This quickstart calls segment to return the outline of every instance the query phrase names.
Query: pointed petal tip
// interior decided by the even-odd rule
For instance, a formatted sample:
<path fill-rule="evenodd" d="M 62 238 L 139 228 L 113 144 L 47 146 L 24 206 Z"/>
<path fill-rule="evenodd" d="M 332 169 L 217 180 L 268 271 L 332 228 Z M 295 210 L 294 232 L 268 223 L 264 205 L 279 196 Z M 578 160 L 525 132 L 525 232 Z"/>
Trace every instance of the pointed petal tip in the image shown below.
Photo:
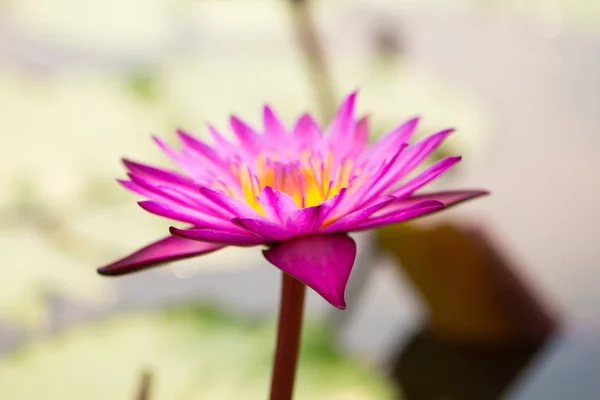
<path fill-rule="evenodd" d="M 318 235 L 299 237 L 273 245 L 270 249 L 263 250 L 263 254 L 268 261 L 280 269 L 303 282 L 314 290 L 328 302 L 339 309 L 346 309 L 346 304 L 344 296 L 346 287 L 356 256 L 356 245 L 353 239 L 345 234 L 332 234 L 330 235 Z"/>
<path fill-rule="evenodd" d="M 419 124 L 421 120 L 421 116 L 414 116 L 404 121 L 398 128 L 402 127 L 411 133 L 415 130 Z"/>
<path fill-rule="evenodd" d="M 129 170 L 136 167 L 135 166 L 139 164 L 138 163 L 130 159 L 126 158 L 122 158 L 121 161 L 124 166 Z"/>
<path fill-rule="evenodd" d="M 297 121 L 310 122 L 314 122 L 316 123 L 314 118 L 312 114 L 308 111 L 303 113 L 299 116 Z"/>
<path fill-rule="evenodd" d="M 337 299 L 334 300 L 334 299 L 329 300 L 330 304 L 337 308 L 341 310 L 345 310 L 347 307 L 344 297 L 342 296 L 341 298 Z"/>
<path fill-rule="evenodd" d="M 353 90 L 348 94 L 347 98 L 352 98 L 354 101 L 357 98 L 360 91 L 360 89 L 358 88 L 354 88 L 354 90 Z"/>
<path fill-rule="evenodd" d="M 411 199 L 416 200 L 429 201 L 435 201 L 442 202 L 448 208 L 461 203 L 481 197 L 483 197 L 491 194 L 490 191 L 481 189 L 471 190 L 457 190 L 434 192 L 417 194 L 412 196 Z"/>
<path fill-rule="evenodd" d="M 106 277 L 118 277 L 124 275 L 130 274 L 137 271 L 154 267 L 154 266 L 158 266 L 158 263 L 148 263 L 143 265 L 131 264 L 125 264 L 120 261 L 100 267 L 96 269 L 97 274 Z"/>
<path fill-rule="evenodd" d="M 170 145 L 164 140 L 160 137 L 158 135 L 152 134 L 151 137 L 152 139 L 165 154 L 174 160 L 176 160 L 178 156 L 178 152 Z"/>
<path fill-rule="evenodd" d="M 234 125 L 239 124 L 245 125 L 244 121 L 237 115 L 235 114 L 231 114 L 229 117 L 229 122 Z"/>
<path fill-rule="evenodd" d="M 358 93 L 357 89 L 344 97 L 338 108 L 337 114 L 337 118 L 347 116 L 353 114 Z"/>
<path fill-rule="evenodd" d="M 117 270 L 111 268 L 111 265 L 107 265 L 109 266 L 105 266 L 97 268 L 97 273 L 100 275 L 105 276 L 112 277 L 120 275 Z"/>
<path fill-rule="evenodd" d="M 350 108 L 353 108 L 356 102 L 358 95 L 358 89 L 355 89 L 355 90 L 349 93 L 344 100 L 342 104 L 345 105 Z"/>
<path fill-rule="evenodd" d="M 416 125 L 421 121 L 422 117 L 423 116 L 417 115 L 415 115 L 407 120 L 408 123 Z"/>
<path fill-rule="evenodd" d="M 175 131 L 177 136 L 182 140 L 185 141 L 186 139 L 193 138 L 193 136 L 182 128 L 177 128 Z"/>
<path fill-rule="evenodd" d="M 127 256 L 110 264 L 97 268 L 97 273 L 104 276 L 118 276 L 128 274 L 150 268 L 155 267 L 171 262 L 210 253 L 225 247 L 222 245 L 180 239 L 172 236 L 169 236 L 150 244 Z"/>
<path fill-rule="evenodd" d="M 140 207 L 144 210 L 153 214 L 155 214 L 157 210 L 158 209 L 167 207 L 167 206 L 159 202 L 152 200 L 142 200 L 137 202 L 138 206 Z"/>
<path fill-rule="evenodd" d="M 267 103 L 263 104 L 263 115 L 268 115 L 266 114 L 272 115 L 276 114 L 275 113 L 271 105 Z"/>
<path fill-rule="evenodd" d="M 170 226 L 169 229 L 169 233 L 173 236 L 180 238 L 182 238 L 189 239 L 182 235 L 185 235 L 185 229 L 178 228 L 174 226 Z"/>
<path fill-rule="evenodd" d="M 472 199 L 480 197 L 488 196 L 492 194 L 491 191 L 481 189 L 483 190 L 473 190 L 472 193 Z"/>
<path fill-rule="evenodd" d="M 459 155 L 455 156 L 451 156 L 446 159 L 448 163 L 452 164 L 453 165 L 462 161 L 462 155 Z"/>
<path fill-rule="evenodd" d="M 464 201 L 473 199 L 486 196 L 491 195 L 491 191 L 486 190 L 482 189 L 477 189 L 473 190 L 463 190 L 449 191 L 448 193 L 452 194 L 453 193 L 461 194 L 462 193 L 464 197 Z"/>

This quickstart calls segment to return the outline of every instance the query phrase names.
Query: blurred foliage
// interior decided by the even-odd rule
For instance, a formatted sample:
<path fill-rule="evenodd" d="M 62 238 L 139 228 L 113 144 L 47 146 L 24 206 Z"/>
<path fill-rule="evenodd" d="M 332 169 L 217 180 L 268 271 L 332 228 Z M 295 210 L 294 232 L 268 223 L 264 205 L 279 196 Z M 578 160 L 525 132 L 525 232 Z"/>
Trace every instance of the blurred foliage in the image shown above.
<path fill-rule="evenodd" d="M 27 328 L 35 328 L 42 327 L 47 320 L 47 302 L 50 297 L 63 296 L 83 302 L 96 303 L 110 299 L 110 289 L 91 274 L 89 269 L 81 268 L 76 262 L 52 248 L 47 242 L 45 237 L 33 229 L 25 227 L 8 231 L 0 231 L 0 248 L 2 248 L 2 268 L 0 268 L 0 281 L 3 282 L 0 292 L 0 315 Z"/>
<path fill-rule="evenodd" d="M 269 386 L 275 326 L 272 322 L 258 322 L 225 314 L 209 307 L 187 307 L 162 311 L 126 314 L 84 325 L 20 348 L 0 359 L 0 397 L 13 400 L 38 399 L 131 400 L 139 384 L 139 376 L 144 371 L 152 371 L 153 383 L 152 400 L 219 399 L 264 399 Z M 357 400 L 362 399 L 382 400 L 397 399 L 391 385 L 380 375 L 366 368 L 357 361 L 343 356 L 336 350 L 329 332 L 323 325 L 309 321 L 305 326 L 296 393 L 299 399 Z"/>
<path fill-rule="evenodd" d="M 137 70 L 126 77 L 126 87 L 138 98 L 148 101 L 156 100 L 159 94 L 159 88 L 157 87 L 158 81 L 156 72 L 147 70 Z"/>
<path fill-rule="evenodd" d="M 44 76 L 35 76 L 25 72 L 5 71 L 0 77 L 0 131 L 9 133 L 0 135 L 0 178 L 8 190 L 0 192 L 0 264 L 0 280 L 5 283 L 0 291 L 0 314 L 29 327 L 38 326 L 45 321 L 46 299 L 50 296 L 95 303 L 111 299 L 110 281 L 99 279 L 94 270 L 94 263 L 104 262 L 106 255 L 116 252 L 133 240 L 146 240 L 149 233 L 153 238 L 160 234 L 162 226 L 149 223 L 133 211 L 124 219 L 117 217 L 119 205 L 127 198 L 114 182 L 121 169 L 118 162 L 122 149 L 141 152 L 144 147 L 150 148 L 147 130 L 162 125 L 160 115 L 139 104 L 118 85 L 118 80 L 108 74 L 85 72 Z M 108 228 L 100 225 L 110 222 Z M 122 244 L 115 240 L 125 238 Z"/>

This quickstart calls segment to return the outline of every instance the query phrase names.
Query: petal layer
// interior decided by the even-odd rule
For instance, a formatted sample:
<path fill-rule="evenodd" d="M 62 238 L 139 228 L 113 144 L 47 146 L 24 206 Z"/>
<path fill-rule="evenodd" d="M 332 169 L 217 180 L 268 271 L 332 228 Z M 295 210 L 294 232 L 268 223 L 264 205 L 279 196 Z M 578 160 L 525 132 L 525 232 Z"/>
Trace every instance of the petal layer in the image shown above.
<path fill-rule="evenodd" d="M 253 246 L 265 243 L 269 241 L 250 233 L 239 233 L 223 231 L 211 229 L 182 229 L 174 227 L 170 227 L 169 230 L 172 235 L 186 239 L 203 242 L 215 243 L 223 245 L 246 246 Z"/>
<path fill-rule="evenodd" d="M 345 234 L 333 234 L 329 235 L 319 235 L 300 237 L 277 244 L 262 252 L 267 260 L 283 271 L 303 282 L 314 290 L 335 307 L 345 310 L 346 304 L 344 298 L 344 293 L 356 255 L 356 245 L 353 239 Z"/>
<path fill-rule="evenodd" d="M 415 200 L 421 201 L 426 200 L 437 200 L 443 203 L 448 207 L 479 197 L 488 195 L 490 193 L 485 190 L 455 190 L 451 191 L 441 191 L 437 192 L 425 193 L 413 195 L 410 199 Z"/>
<path fill-rule="evenodd" d="M 489 192 L 482 190 L 456 190 L 454 191 L 443 191 L 417 194 L 405 199 L 397 199 L 375 214 L 374 217 L 380 217 L 393 214 L 397 212 L 417 205 L 426 201 L 435 201 L 443 203 L 448 208 L 457 204 L 489 194 Z"/>
<path fill-rule="evenodd" d="M 367 219 L 353 227 L 351 230 L 356 231 L 376 228 L 385 225 L 406 221 L 438 211 L 446 208 L 445 204 L 436 200 L 425 200 L 406 208 L 401 209 L 379 216 Z"/>
<path fill-rule="evenodd" d="M 209 253 L 225 247 L 224 245 L 183 239 L 170 236 L 151 244 L 122 259 L 98 269 L 98 273 L 104 275 L 123 275 L 170 262 Z"/>

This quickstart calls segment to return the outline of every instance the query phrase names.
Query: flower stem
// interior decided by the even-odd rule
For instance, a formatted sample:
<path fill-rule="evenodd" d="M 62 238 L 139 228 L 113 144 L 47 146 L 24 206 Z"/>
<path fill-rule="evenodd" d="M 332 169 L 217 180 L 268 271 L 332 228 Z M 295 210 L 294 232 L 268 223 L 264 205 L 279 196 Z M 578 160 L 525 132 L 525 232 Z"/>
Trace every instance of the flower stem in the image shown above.
<path fill-rule="evenodd" d="M 300 345 L 305 292 L 305 284 L 285 273 L 282 273 L 282 286 L 279 317 L 277 335 L 277 342 L 274 360 L 272 376 L 270 400 L 288 400 L 292 399 L 297 361 Z"/>

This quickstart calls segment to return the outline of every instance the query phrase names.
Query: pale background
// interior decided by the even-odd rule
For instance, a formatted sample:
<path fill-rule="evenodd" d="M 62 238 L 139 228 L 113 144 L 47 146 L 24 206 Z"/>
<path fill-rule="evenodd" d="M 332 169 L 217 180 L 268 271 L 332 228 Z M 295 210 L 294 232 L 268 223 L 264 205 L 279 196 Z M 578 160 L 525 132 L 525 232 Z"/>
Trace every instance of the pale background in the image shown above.
<path fill-rule="evenodd" d="M 280 275 L 261 258 L 258 249 L 231 250 L 115 281 L 96 276 L 95 267 L 165 234 L 169 223 L 143 213 L 113 179 L 124 175 L 118 159 L 123 156 L 150 162 L 165 162 L 148 137 L 153 132 L 171 139 L 174 127 L 182 127 L 202 136 L 207 119 L 223 128 L 232 111 L 256 124 L 262 103 L 270 102 L 289 124 L 298 112 L 317 109 L 290 24 L 290 11 L 282 1 L 198 1 L 128 0 L 93 2 L 66 0 L 0 0 L 0 315 L 0 348 L 6 350 L 64 327 L 125 309 L 146 309 L 200 298 L 238 313 L 267 317 L 275 312 Z M 596 166 L 600 137 L 600 3 L 593 1 L 425 1 L 315 0 L 315 18 L 324 39 L 337 97 L 359 87 L 360 110 L 371 114 L 377 134 L 416 114 L 423 114 L 425 131 L 452 126 L 459 128 L 448 149 L 465 155 L 461 168 L 438 184 L 447 187 L 486 187 L 493 195 L 448 213 L 454 218 L 477 218 L 491 226 L 545 299 L 570 321 L 600 322 L 598 227 L 600 223 L 600 172 Z M 389 261 L 371 258 L 369 235 L 360 236 L 362 269 L 382 264 L 371 277 L 362 296 L 351 300 L 339 334 L 347 351 L 377 365 L 385 365 L 387 349 L 423 317 L 421 304 L 409 286 L 399 280 Z M 380 54 L 375 43 L 382 31 L 398 39 L 402 54 Z M 315 318 L 332 311 L 325 302 L 311 293 L 309 310 Z"/>

